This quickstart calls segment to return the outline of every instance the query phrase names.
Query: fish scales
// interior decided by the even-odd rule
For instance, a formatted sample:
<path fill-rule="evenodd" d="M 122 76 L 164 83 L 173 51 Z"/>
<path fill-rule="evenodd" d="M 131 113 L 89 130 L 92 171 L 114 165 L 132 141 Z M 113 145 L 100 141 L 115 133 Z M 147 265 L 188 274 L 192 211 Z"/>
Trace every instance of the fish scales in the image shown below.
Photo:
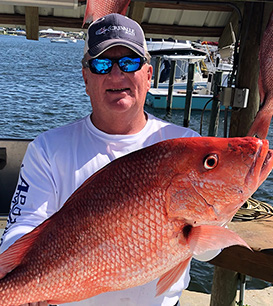
<path fill-rule="evenodd" d="M 273 88 L 272 90 L 273 84 L 273 47 L 272 49 L 273 43 L 273 11 L 272 11 L 268 24 L 264 33 L 263 38 L 261 42 L 259 55 L 260 67 L 259 85 L 261 90 L 260 89 L 261 95 L 261 101 L 263 102 L 266 97 L 268 96 L 268 98 L 272 99 L 273 97 Z M 272 109 L 271 112 L 273 111 Z"/>
<path fill-rule="evenodd" d="M 111 13 L 119 13 L 123 15 L 125 15 L 128 7 L 130 3 L 130 0 L 109 0 L 105 1 L 93 0 L 87 0 L 87 1 L 83 25 L 87 22 L 95 21 L 96 20 L 102 17 Z"/>
<path fill-rule="evenodd" d="M 253 123 L 248 133 L 248 136 L 255 136 L 263 139 L 267 136 L 273 113 L 273 46 L 273 11 L 272 11 L 266 28 L 263 35 L 261 42 L 259 54 L 259 60 L 260 66 L 258 84 L 261 102 L 260 109 L 257 114 Z"/>
<path fill-rule="evenodd" d="M 74 201 L 72 205 L 68 202 L 64 208 L 69 207 L 59 216 L 57 225 L 51 228 L 48 237 L 54 243 L 50 249 L 40 236 L 40 246 L 28 261 L 35 262 L 32 258 L 39 258 L 41 253 L 46 255 L 39 262 L 39 266 L 43 266 L 44 275 L 51 278 L 58 274 L 58 283 L 64 279 L 64 287 L 68 287 L 70 281 L 78 283 L 81 278 L 81 274 L 86 275 L 86 267 L 90 265 L 95 267 L 99 266 L 101 270 L 107 272 L 103 277 L 95 268 L 88 271 L 88 278 L 91 277 L 90 284 L 98 288 L 105 287 L 104 282 L 114 281 L 111 288 L 117 291 L 122 285 L 117 286 L 118 278 L 122 282 L 128 282 L 126 271 L 132 267 L 139 271 L 143 270 L 142 274 L 147 274 L 147 266 L 144 270 L 143 263 L 134 260 L 137 258 L 145 257 L 150 250 L 154 251 L 162 248 L 168 238 L 163 227 L 161 216 L 163 212 L 163 208 L 159 201 L 150 211 L 148 206 L 153 202 L 152 197 L 153 193 L 149 196 L 144 196 L 138 190 L 149 188 L 149 180 L 138 180 L 138 187 L 133 179 L 128 182 L 127 175 L 123 181 L 119 179 L 126 172 L 133 173 L 129 162 L 127 172 L 124 168 L 114 167 L 113 171 L 102 172 L 100 179 L 95 181 L 92 188 L 87 185 L 88 191 L 79 194 L 75 193 Z M 18 271 L 18 275 L 23 275 L 27 282 L 31 279 L 36 279 L 35 272 L 40 273 L 35 266 L 29 275 L 22 266 L 22 272 Z M 75 261 L 79 263 L 77 274 L 72 279 L 68 273 L 74 265 Z M 148 175 L 143 167 L 143 160 L 147 159 L 147 155 L 140 159 L 135 167 L 141 166 L 138 171 L 142 171 Z M 130 190 L 132 194 L 138 196 L 139 201 L 129 201 L 128 194 Z M 54 260 L 55 265 L 53 271 L 49 272 L 48 262 Z M 88 245 L 93 245 L 92 256 L 89 260 Z M 130 248 L 127 244 L 127 235 L 132 236 Z M 87 197 L 90 193 L 94 194 L 94 200 L 90 202 Z M 71 233 L 69 240 L 66 234 L 68 223 Z M 33 294 L 28 288 L 27 293 L 35 299 L 35 288 Z M 62 300 L 69 297 L 64 297 L 66 289 L 62 288 Z M 77 210 L 78 219 L 74 218 L 73 210 Z M 101 181 L 105 181 L 103 191 L 100 187 Z M 160 199 L 160 192 L 155 192 L 155 197 Z M 72 260 L 67 260 L 66 253 L 70 254 Z M 149 217 L 149 227 L 144 220 Z M 39 274 L 40 282 L 43 282 L 43 276 Z M 77 296 L 81 296 L 80 292 L 73 292 Z M 142 243 L 138 244 L 137 236 Z M 78 284 L 79 290 L 83 284 Z M 115 197 L 115 201 L 108 200 Z M 106 220 L 105 213 L 109 213 Z M 132 227 L 131 222 L 137 226 Z M 131 281 L 135 282 L 133 275 Z M 19 283 L 23 284 L 20 277 Z M 99 187 L 100 193 L 96 193 Z M 88 222 L 91 216 L 92 222 Z M 75 245 L 82 246 L 74 248 Z M 54 288 L 53 284 L 48 286 Z M 127 220 L 130 215 L 130 222 Z M 150 155 L 152 160 L 154 155 Z M 85 202 L 89 202 L 88 207 Z M 101 231 L 96 230 L 101 227 Z M 82 260 L 87 256 L 86 260 Z"/>
<path fill-rule="evenodd" d="M 162 142 L 130 154 L 114 161 L 85 181 L 81 187 L 75 191 L 60 210 L 30 233 L 21 238 L 5 252 L 0 255 L 0 272 L 4 276 L 0 281 L 0 305 L 5 306 L 17 305 L 45 300 L 53 304 L 82 300 L 104 292 L 119 290 L 141 285 L 160 277 L 158 293 L 162 293 L 182 274 L 195 250 L 202 250 L 220 248 L 233 244 L 245 244 L 239 238 L 235 238 L 229 230 L 218 227 L 230 220 L 235 212 L 258 187 L 273 167 L 272 153 L 268 148 L 268 142 L 252 138 L 234 138 L 230 139 L 208 138 L 181 138 Z M 23 245 L 24 249 L 21 260 L 13 266 L 6 263 L 9 254 L 20 253 Z M 202 189 L 202 182 L 212 181 L 215 177 L 213 189 Z M 209 162 L 210 170 L 203 166 L 209 157 L 218 162 L 214 165 Z M 218 198 L 218 193 L 226 185 L 224 201 Z M 197 239 L 199 232 L 209 237 L 203 245 L 203 239 Z M 241 188 L 229 188 L 231 184 Z M 229 169 L 233 169 L 232 177 Z M 218 202 L 213 201 L 217 196 Z"/>

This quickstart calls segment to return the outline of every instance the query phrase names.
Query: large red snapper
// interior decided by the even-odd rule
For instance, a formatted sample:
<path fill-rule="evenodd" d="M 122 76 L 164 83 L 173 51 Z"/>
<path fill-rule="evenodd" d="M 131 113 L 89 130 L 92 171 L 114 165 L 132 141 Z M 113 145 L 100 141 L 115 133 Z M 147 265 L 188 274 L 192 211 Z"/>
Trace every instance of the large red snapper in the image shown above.
<path fill-rule="evenodd" d="M 268 149 L 268 141 L 254 138 L 198 138 L 167 140 L 117 159 L 85 181 L 80 188 L 76 190 L 60 210 L 30 233 L 22 237 L 0 256 L 0 306 L 7 306 L 46 300 L 50 303 L 55 304 L 80 300 L 109 291 L 120 290 L 140 285 L 160 277 L 156 293 L 161 294 L 179 278 L 193 255 L 209 250 L 222 248 L 235 244 L 245 244 L 238 235 L 221 226 L 227 223 L 246 200 L 266 178 L 273 166 L 272 151 Z"/>
<path fill-rule="evenodd" d="M 272 12 L 270 18 L 262 39 L 260 47 L 259 56 L 260 67 L 258 83 L 261 102 L 260 110 L 259 110 L 251 127 L 248 133 L 248 136 L 255 136 L 262 139 L 266 138 L 268 132 L 272 117 L 273 113 L 273 10 Z"/>
<path fill-rule="evenodd" d="M 89 22 L 94 21 L 102 17 L 111 13 L 118 13 L 124 15 L 125 15 L 128 7 L 130 3 L 130 0 L 104 0 L 106 1 L 98 0 L 87 0 L 85 14 L 83 22 L 83 26 L 86 22 Z"/>

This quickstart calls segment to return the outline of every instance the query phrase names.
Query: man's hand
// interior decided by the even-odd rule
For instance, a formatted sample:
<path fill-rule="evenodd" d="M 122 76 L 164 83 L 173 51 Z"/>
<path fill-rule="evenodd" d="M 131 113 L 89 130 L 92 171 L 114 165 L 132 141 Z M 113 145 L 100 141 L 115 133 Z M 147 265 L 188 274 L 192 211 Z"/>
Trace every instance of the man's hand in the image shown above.
<path fill-rule="evenodd" d="M 48 306 L 48 303 L 45 301 L 42 301 L 40 302 L 31 303 L 23 304 L 20 306 Z"/>

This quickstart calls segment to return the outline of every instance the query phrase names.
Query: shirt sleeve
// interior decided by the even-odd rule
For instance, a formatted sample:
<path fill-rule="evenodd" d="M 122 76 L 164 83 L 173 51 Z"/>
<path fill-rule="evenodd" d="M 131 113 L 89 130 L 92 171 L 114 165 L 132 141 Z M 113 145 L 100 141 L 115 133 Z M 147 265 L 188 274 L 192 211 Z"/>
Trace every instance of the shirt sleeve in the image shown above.
<path fill-rule="evenodd" d="M 7 224 L 2 236 L 0 243 L 0 254 L 18 239 L 25 234 L 31 231 L 56 211 L 56 190 L 49 161 L 45 150 L 40 139 L 37 139 L 29 144 L 22 163 L 16 188 L 12 199 Z"/>

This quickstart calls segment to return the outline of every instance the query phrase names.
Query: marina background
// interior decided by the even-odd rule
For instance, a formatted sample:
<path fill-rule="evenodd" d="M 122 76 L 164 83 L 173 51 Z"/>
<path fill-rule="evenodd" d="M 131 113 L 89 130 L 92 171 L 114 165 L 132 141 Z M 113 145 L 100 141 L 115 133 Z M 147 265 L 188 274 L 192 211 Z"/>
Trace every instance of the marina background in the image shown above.
<path fill-rule="evenodd" d="M 0 138 L 11 138 L 32 139 L 42 132 L 52 128 L 66 124 L 84 116 L 91 112 L 91 107 L 89 98 L 85 92 L 85 87 L 81 72 L 81 61 L 83 54 L 84 40 L 79 40 L 75 43 L 60 44 L 53 43 L 47 38 L 42 38 L 38 41 L 26 40 L 25 36 L 16 36 L 0 35 L 0 56 L 1 60 L 0 81 Z M 202 292 L 210 293 L 212 283 L 213 265 L 194 261 L 191 270 L 192 279 L 190 289 Z M 272 205 L 273 201 L 273 175 L 272 173 L 255 194 L 254 198 Z M 145 107 L 147 111 L 158 117 L 166 119 L 179 125 L 183 125 L 183 110 L 173 110 L 171 117 L 166 118 L 166 111 Z M 200 133 L 201 111 L 193 111 L 191 115 L 190 127 Z M 262 289 L 272 284 L 256 279 L 252 279 L 247 282 L 247 289 Z M 210 116 L 210 112 L 205 112 L 203 123 L 203 136 L 207 135 Z M 221 112 L 218 136 L 223 136 L 224 114 Z M 273 149 L 273 128 L 272 123 L 267 137 Z"/>

